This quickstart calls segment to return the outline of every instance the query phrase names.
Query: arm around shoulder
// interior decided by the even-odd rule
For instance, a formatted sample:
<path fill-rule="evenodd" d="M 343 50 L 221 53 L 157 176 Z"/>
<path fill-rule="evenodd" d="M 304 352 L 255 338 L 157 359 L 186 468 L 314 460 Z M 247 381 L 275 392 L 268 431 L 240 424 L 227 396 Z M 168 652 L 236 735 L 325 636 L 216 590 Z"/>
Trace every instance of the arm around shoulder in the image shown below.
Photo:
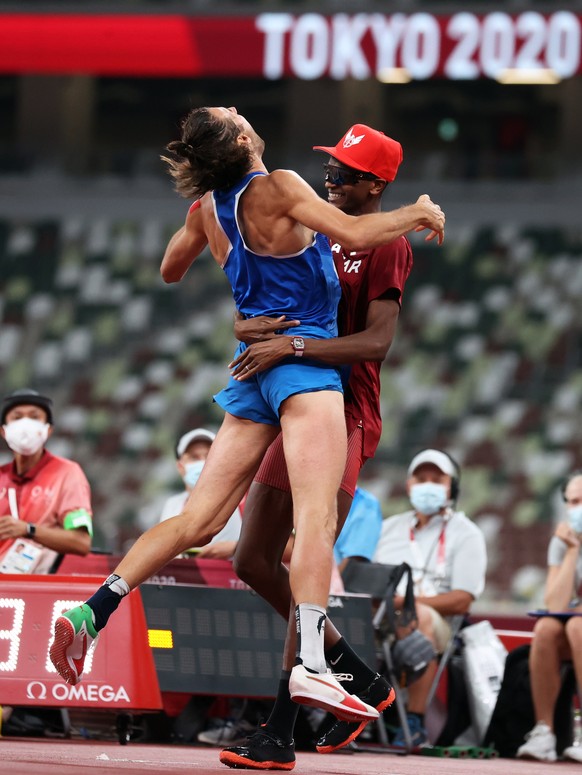
<path fill-rule="evenodd" d="M 407 205 L 393 211 L 354 216 L 356 223 L 353 227 L 350 239 L 352 244 L 341 243 L 346 247 L 352 250 L 362 250 L 368 248 L 377 247 L 394 241 L 400 237 L 414 231 L 430 230 L 425 240 L 429 241 L 437 238 L 439 246 L 444 239 L 445 216 L 439 205 L 433 203 L 427 195 L 422 195 L 415 204 Z"/>
<path fill-rule="evenodd" d="M 285 186 L 278 192 L 284 197 L 286 214 L 312 230 L 325 234 L 331 239 L 339 243 L 346 249 L 356 251 L 380 246 L 389 243 L 414 230 L 430 229 L 427 239 L 438 238 L 439 245 L 444 237 L 445 216 L 439 205 L 433 203 L 427 195 L 422 195 L 415 203 L 393 211 L 355 216 L 348 215 L 319 197 L 313 189 L 296 174 L 280 170 L 270 174 L 276 187 Z"/>

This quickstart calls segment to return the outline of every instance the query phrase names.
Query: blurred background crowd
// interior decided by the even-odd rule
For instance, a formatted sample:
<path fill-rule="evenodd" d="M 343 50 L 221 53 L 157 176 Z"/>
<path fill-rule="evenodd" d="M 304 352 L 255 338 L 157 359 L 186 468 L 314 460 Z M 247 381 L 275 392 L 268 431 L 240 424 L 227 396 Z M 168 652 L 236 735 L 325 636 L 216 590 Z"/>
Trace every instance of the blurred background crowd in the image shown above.
<path fill-rule="evenodd" d="M 526 608 L 541 601 L 548 543 L 558 517 L 560 480 L 582 464 L 580 413 L 582 321 L 577 312 L 582 294 L 582 230 L 579 207 L 582 184 L 582 2 L 481 1 L 468 14 L 465 2 L 400 1 L 386 5 L 376 1 L 264 2 L 257 0 L 119 0 L 115 2 L 0 1 L 0 382 L 3 394 L 26 385 L 54 397 L 56 427 L 48 449 L 81 463 L 93 492 L 95 547 L 120 552 L 157 519 L 167 495 L 180 489 L 173 454 L 176 439 L 189 427 L 218 427 L 223 415 L 210 398 L 224 384 L 233 348 L 233 305 L 226 279 L 209 255 L 202 256 L 179 285 L 164 286 L 158 270 L 167 240 L 183 222 L 188 205 L 174 193 L 159 157 L 168 141 L 177 138 L 180 118 L 194 105 L 235 105 L 267 141 L 266 166 L 297 169 L 323 196 L 322 156 L 311 151 L 314 144 L 331 145 L 354 122 L 366 123 L 400 140 L 405 161 L 383 204 L 390 209 L 428 193 L 447 213 L 447 237 L 442 249 L 413 238 L 415 264 L 406 288 L 397 335 L 381 374 L 384 432 L 377 457 L 365 466 L 361 483 L 379 498 L 385 517 L 406 509 L 406 466 L 416 451 L 427 446 L 448 449 L 463 467 L 460 506 L 482 528 L 488 544 L 489 568 L 482 608 Z"/>

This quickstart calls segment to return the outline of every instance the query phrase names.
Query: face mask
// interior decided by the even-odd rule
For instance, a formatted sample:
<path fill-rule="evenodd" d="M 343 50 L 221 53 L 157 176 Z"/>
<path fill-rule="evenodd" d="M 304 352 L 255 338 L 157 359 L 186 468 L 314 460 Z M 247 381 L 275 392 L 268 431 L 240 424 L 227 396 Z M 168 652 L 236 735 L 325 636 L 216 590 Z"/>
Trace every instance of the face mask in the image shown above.
<path fill-rule="evenodd" d="M 418 512 L 427 516 L 431 516 L 439 512 L 447 503 L 447 489 L 445 485 L 431 482 L 427 482 L 411 485 L 409 498 L 414 509 Z"/>
<path fill-rule="evenodd" d="M 577 533 L 582 534 L 582 504 L 571 507 L 568 510 L 568 516 L 570 524 L 573 530 Z"/>
<path fill-rule="evenodd" d="M 15 453 L 28 456 L 37 453 L 44 445 L 48 437 L 50 425 L 37 420 L 25 417 L 11 422 L 4 426 L 5 435 L 5 439 L 8 445 Z"/>
<path fill-rule="evenodd" d="M 185 464 L 185 473 L 183 479 L 187 487 L 192 488 L 194 487 L 198 480 L 205 463 L 204 459 Z"/>

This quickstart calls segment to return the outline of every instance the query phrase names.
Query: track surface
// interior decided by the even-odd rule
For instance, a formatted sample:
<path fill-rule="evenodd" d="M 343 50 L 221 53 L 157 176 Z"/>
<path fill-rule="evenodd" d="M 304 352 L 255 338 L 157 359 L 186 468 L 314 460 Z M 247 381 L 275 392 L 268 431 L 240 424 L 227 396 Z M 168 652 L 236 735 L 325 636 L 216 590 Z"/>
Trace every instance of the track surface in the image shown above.
<path fill-rule="evenodd" d="M 169 775 L 216 775 L 240 771 L 227 768 L 218 761 L 218 748 L 132 744 L 121 746 L 116 743 L 86 741 L 38 740 L 27 738 L 1 738 L 0 743 L 0 771 L 8 775 L 106 775 L 131 773 Z M 581 775 L 582 767 L 578 763 L 563 762 L 550 766 L 546 764 L 504 759 L 488 760 L 465 759 L 459 760 L 420 756 L 399 756 L 382 753 L 356 753 L 323 755 L 299 752 L 294 772 L 298 775 L 388 775 L 528 775 L 546 775 L 553 772 L 557 775 Z"/>

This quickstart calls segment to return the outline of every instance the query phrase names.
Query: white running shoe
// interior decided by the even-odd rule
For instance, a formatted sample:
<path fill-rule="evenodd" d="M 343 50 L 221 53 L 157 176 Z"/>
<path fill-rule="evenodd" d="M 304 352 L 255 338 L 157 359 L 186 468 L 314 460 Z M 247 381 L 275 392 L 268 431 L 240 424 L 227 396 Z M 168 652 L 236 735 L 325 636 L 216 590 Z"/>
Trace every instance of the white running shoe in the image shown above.
<path fill-rule="evenodd" d="M 571 745 L 564 749 L 562 755 L 564 759 L 566 759 L 582 763 L 582 745 Z"/>
<path fill-rule="evenodd" d="M 346 674 L 332 674 L 329 670 L 325 673 L 311 673 L 300 663 L 292 669 L 289 686 L 291 698 L 298 703 L 315 707 L 331 712 L 339 719 L 347 721 L 366 721 L 378 719 L 379 714 L 377 710 L 343 688 L 338 680 L 353 680 L 353 676 Z"/>
<path fill-rule="evenodd" d="M 526 736 L 526 742 L 517 749 L 517 758 L 530 759 L 534 759 L 539 761 L 554 762 L 557 760 L 556 747 L 556 737 L 545 722 L 538 722 L 535 726 Z"/>

